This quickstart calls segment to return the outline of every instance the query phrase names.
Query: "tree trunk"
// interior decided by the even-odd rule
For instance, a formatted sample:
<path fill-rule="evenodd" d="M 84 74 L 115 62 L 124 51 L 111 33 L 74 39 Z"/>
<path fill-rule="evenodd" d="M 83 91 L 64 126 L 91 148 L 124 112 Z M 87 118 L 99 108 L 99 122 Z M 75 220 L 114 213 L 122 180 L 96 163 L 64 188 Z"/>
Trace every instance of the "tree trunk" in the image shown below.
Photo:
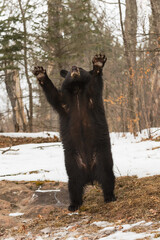
<path fill-rule="evenodd" d="M 160 1 L 158 0 L 150 0 L 152 12 L 150 27 L 150 36 L 149 47 L 151 50 L 150 57 L 152 65 L 152 72 L 150 77 L 151 87 L 151 93 L 152 93 L 150 106 L 151 104 L 150 113 L 150 118 L 151 126 L 154 127 L 159 126 L 160 120 Z"/>
<path fill-rule="evenodd" d="M 62 0 L 58 0 L 52 1 L 53 0 L 48 0 L 48 36 L 50 52 L 49 53 L 49 58 L 51 62 L 52 68 L 53 66 L 52 61 L 56 62 L 57 75 L 59 76 L 59 73 L 63 66 L 62 65 L 63 54 L 62 51 L 62 42 L 63 40 L 61 30 L 61 18 L 62 4 Z M 49 67 L 50 72 L 52 72 L 52 70 L 50 66 Z M 59 85 L 60 83 L 58 80 L 57 84 Z M 59 78 L 60 77 L 56 78 L 59 79 Z"/>
<path fill-rule="evenodd" d="M 136 0 L 126 0 L 126 9 L 125 26 L 125 30 L 124 28 L 122 18 L 121 4 L 120 0 L 118 0 L 119 5 L 120 19 L 122 33 L 123 39 L 126 62 L 129 74 L 128 75 L 128 101 L 129 117 L 129 128 L 131 132 L 136 133 L 136 117 L 135 110 L 136 112 L 135 105 L 135 82 L 136 76 L 135 78 L 136 68 L 136 43 L 137 23 L 137 9 Z"/>
<path fill-rule="evenodd" d="M 62 51 L 63 47 L 62 46 L 62 42 L 63 40 L 61 30 L 61 18 L 62 4 L 62 0 L 58 0 L 52 1 L 53 0 L 48 0 L 48 31 L 49 51 L 49 59 L 47 68 L 47 72 L 51 75 L 54 76 L 54 81 L 57 87 L 60 87 L 61 84 L 60 71 L 64 66 L 62 65 L 63 57 L 64 57 Z M 57 131 L 59 130 L 58 121 L 58 116 L 51 106 L 49 106 L 49 109 L 48 113 L 50 116 L 50 122 L 53 129 Z M 49 121 L 49 116 L 48 119 Z"/>
<path fill-rule="evenodd" d="M 19 125 L 17 120 L 16 111 L 16 104 L 15 87 L 15 81 L 13 81 L 13 71 L 9 70 L 6 69 L 5 72 L 5 80 L 4 78 L 5 82 L 6 90 L 11 104 L 13 116 L 13 123 L 15 132 L 18 132 L 19 130 Z"/>
<path fill-rule="evenodd" d="M 18 70 L 14 70 L 13 73 L 13 80 L 15 83 L 15 88 L 16 104 L 16 118 L 18 123 L 20 127 L 23 131 L 24 133 L 26 130 L 27 123 L 26 116 L 24 110 L 23 99 L 22 95 L 22 91 L 20 85 L 19 73 Z"/>
<path fill-rule="evenodd" d="M 27 123 L 26 118 L 24 111 L 24 109 L 22 97 L 22 93 L 20 85 L 19 73 L 18 70 L 10 70 L 6 69 L 5 72 L 5 84 L 7 93 L 11 104 L 13 116 L 13 123 L 15 132 L 17 132 L 21 130 L 26 131 L 26 127 Z"/>
<path fill-rule="evenodd" d="M 27 36 L 28 36 L 26 23 L 25 10 L 23 9 L 21 0 L 18 0 L 19 5 L 21 13 L 23 26 L 24 36 L 24 63 L 25 73 L 28 85 L 29 93 L 29 108 L 28 115 L 29 127 L 29 131 L 32 132 L 33 130 L 33 96 L 32 85 L 29 77 L 28 68 L 28 59 L 27 42 Z M 29 0 L 27 2 L 26 9 L 28 4 L 29 4 Z"/>

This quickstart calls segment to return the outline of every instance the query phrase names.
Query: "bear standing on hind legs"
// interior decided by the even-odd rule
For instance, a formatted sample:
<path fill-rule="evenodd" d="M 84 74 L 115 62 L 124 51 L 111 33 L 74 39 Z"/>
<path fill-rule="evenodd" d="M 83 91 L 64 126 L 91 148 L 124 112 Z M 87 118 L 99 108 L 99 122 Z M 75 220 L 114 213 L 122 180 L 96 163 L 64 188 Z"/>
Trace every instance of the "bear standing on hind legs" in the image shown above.
<path fill-rule="evenodd" d="M 60 91 L 56 88 L 48 77 L 43 67 L 35 67 L 33 71 L 34 74 L 37 78 L 45 94 L 48 101 L 57 112 L 58 112 L 60 121 L 60 130 L 65 156 L 65 165 L 69 180 L 68 185 L 70 200 L 70 205 L 68 209 L 71 211 L 77 210 L 82 204 L 83 191 L 85 185 L 94 181 L 98 181 L 102 186 L 105 202 L 115 201 L 114 191 L 115 179 L 113 171 L 113 163 L 109 133 L 104 110 L 102 95 L 103 84 L 102 73 L 103 68 L 106 61 L 107 60 L 105 56 L 100 54 L 95 56 L 92 61 L 93 65 L 93 69 L 90 72 L 73 65 L 70 71 L 62 70 L 60 73 L 64 80 Z"/>

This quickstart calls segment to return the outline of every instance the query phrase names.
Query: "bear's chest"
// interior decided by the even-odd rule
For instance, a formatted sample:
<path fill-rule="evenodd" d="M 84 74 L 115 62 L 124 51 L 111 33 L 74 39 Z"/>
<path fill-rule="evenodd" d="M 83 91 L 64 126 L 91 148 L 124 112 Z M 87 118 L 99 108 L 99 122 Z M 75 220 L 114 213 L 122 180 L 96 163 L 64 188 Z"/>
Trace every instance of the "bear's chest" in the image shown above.
<path fill-rule="evenodd" d="M 69 115 L 70 123 L 70 127 L 71 135 L 75 138 L 79 137 L 82 138 L 88 138 L 88 136 L 91 136 L 93 131 L 93 117 L 92 108 L 93 100 L 90 99 L 85 96 L 76 94 L 73 100 Z"/>
<path fill-rule="evenodd" d="M 74 121 L 75 121 L 82 125 L 84 127 L 89 127 L 91 123 L 92 117 L 92 110 L 93 100 L 90 98 L 83 95 L 76 94 L 74 98 L 72 104 L 72 108 L 70 112 L 70 116 L 73 122 Z"/>

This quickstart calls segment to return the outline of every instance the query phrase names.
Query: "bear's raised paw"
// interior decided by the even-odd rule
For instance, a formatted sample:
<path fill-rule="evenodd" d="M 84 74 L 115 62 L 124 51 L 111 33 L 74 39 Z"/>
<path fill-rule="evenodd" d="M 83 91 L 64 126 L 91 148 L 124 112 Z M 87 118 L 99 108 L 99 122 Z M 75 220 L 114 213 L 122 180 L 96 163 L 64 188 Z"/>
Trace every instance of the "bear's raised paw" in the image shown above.
<path fill-rule="evenodd" d="M 107 57 L 106 59 L 105 55 L 100 54 L 96 54 L 93 59 L 92 61 L 93 65 L 93 68 L 98 72 L 103 68 L 106 61 L 107 61 Z"/>
<path fill-rule="evenodd" d="M 33 73 L 37 78 L 40 82 L 41 84 L 43 79 L 44 81 L 46 76 L 46 71 L 43 67 L 39 66 L 36 67 L 35 66 L 33 72 L 32 70 Z"/>

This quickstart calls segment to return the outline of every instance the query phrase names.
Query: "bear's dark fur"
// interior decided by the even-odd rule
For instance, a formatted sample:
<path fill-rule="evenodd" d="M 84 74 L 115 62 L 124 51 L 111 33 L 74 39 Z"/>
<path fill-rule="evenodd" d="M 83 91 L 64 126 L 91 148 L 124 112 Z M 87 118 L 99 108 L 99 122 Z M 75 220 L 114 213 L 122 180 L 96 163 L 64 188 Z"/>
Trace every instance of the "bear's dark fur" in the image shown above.
<path fill-rule="evenodd" d="M 62 141 L 64 149 L 65 159 L 65 164 L 69 180 L 68 185 L 70 197 L 70 205 L 68 209 L 71 211 L 77 210 L 82 204 L 82 198 L 84 186 L 88 183 L 93 183 L 94 180 L 99 182 L 102 186 L 105 202 L 115 201 L 114 190 L 115 179 L 113 171 L 113 164 L 109 134 L 108 128 L 105 115 L 102 97 L 103 80 L 102 77 L 102 70 L 106 60 L 105 56 L 101 55 L 95 55 L 92 61 L 93 63 L 93 70 L 89 71 L 85 71 L 84 69 L 73 66 L 69 72 L 65 70 L 61 70 L 60 75 L 65 78 L 60 91 L 56 88 L 48 77 L 45 70 L 41 67 L 35 67 L 33 73 L 37 78 L 45 94 L 48 101 L 59 114 L 60 120 L 60 129 Z"/>

